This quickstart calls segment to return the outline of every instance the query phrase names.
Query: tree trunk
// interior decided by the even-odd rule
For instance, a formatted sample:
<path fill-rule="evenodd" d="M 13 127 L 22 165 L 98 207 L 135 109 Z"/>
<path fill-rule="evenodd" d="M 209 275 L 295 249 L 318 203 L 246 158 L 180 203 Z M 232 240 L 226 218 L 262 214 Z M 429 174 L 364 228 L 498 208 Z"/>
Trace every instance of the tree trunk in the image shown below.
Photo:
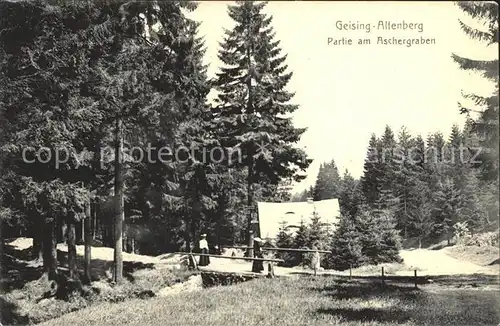
<path fill-rule="evenodd" d="M 56 243 L 62 243 L 66 242 L 67 238 L 67 225 L 65 220 L 63 219 L 61 220 L 60 221 L 60 228 L 58 228 L 57 233 L 56 239 Z"/>
<path fill-rule="evenodd" d="M 80 227 L 81 231 L 81 235 L 79 239 L 80 244 L 84 244 L 85 242 L 85 223 L 83 219 L 80 223 L 81 229 Z"/>
<path fill-rule="evenodd" d="M 116 123 L 116 136 L 115 159 L 115 182 L 114 186 L 115 196 L 114 200 L 115 208 L 114 231 L 114 270 L 113 281 L 116 283 L 121 283 L 123 279 L 122 241 L 123 237 L 122 231 L 124 216 L 124 184 L 123 161 L 123 126 L 121 117 L 118 117 Z"/>
<path fill-rule="evenodd" d="M 68 256 L 68 265 L 69 275 L 70 279 L 77 279 L 78 277 L 78 272 L 76 262 L 76 223 L 73 221 L 69 221 L 68 224 L 68 234 L 67 238 Z"/>
<path fill-rule="evenodd" d="M 123 227 L 122 225 L 122 250 L 127 253 L 129 252 L 128 237 L 128 232 L 129 232 L 128 228 L 127 223 L 124 223 Z"/>
<path fill-rule="evenodd" d="M 0 219 L 0 276 L 3 280 L 4 270 L 3 272 L 4 260 L 3 262 L 4 254 L 3 256 L 4 250 L 4 240 L 3 231 L 4 223 L 2 219 Z"/>
<path fill-rule="evenodd" d="M 43 242 L 43 230 L 40 230 L 40 228 L 36 228 L 34 231 L 33 236 L 33 247 L 32 258 L 38 261 L 43 261 L 43 248 L 42 250 Z"/>
<path fill-rule="evenodd" d="M 57 241 L 55 223 L 53 220 L 49 222 L 43 224 L 43 269 L 45 274 L 48 274 L 48 280 L 55 280 L 57 273 Z"/>
<path fill-rule="evenodd" d="M 216 239 L 218 248 L 221 250 L 222 246 L 221 235 L 222 229 L 222 225 L 224 220 L 225 204 L 225 195 L 222 195 L 218 201 L 218 207 L 216 225 Z"/>
<path fill-rule="evenodd" d="M 248 246 L 247 257 L 254 257 L 253 243 L 254 233 L 253 235 L 252 218 L 252 214 L 253 192 L 253 160 L 250 155 L 250 161 L 248 167 L 247 190 L 247 200 L 248 218 L 247 216 L 248 222 Z"/>
<path fill-rule="evenodd" d="M 97 228 L 97 211 L 96 213 L 97 206 L 96 208 L 97 204 L 96 202 L 93 202 L 91 208 L 91 235 L 93 240 L 97 239 L 96 238 Z"/>
<path fill-rule="evenodd" d="M 91 230 L 92 217 L 91 212 L 91 204 L 89 201 L 86 206 L 85 216 L 84 223 L 85 247 L 84 252 L 84 271 L 85 281 L 90 284 L 91 278 L 91 246 L 93 235 L 92 237 Z"/>
<path fill-rule="evenodd" d="M 419 237 L 419 243 L 418 241 L 419 245 L 419 249 L 421 249 L 422 245 L 422 239 L 423 238 Z"/>

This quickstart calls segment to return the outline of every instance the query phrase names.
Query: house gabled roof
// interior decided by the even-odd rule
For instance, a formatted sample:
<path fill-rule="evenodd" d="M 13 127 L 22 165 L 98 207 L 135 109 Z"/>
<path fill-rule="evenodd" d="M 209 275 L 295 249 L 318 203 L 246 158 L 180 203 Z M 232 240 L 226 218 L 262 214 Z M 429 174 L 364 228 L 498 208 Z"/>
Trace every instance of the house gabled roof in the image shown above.
<path fill-rule="evenodd" d="M 288 227 L 299 226 L 302 219 L 308 225 L 315 210 L 321 218 L 321 222 L 326 223 L 333 227 L 337 222 L 340 216 L 340 211 L 338 199 L 328 199 L 328 200 L 304 202 L 271 203 L 267 202 L 258 202 L 259 225 L 261 238 L 267 238 L 274 239 L 278 233 L 282 222 L 285 221 Z"/>

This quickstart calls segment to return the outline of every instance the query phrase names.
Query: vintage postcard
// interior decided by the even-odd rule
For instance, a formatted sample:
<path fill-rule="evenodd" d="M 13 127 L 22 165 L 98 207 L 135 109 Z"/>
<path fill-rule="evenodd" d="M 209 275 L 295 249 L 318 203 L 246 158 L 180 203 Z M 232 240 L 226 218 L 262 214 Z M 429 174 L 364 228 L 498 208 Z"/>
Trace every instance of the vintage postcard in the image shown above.
<path fill-rule="evenodd" d="M 0 325 L 10 325 L 290 325 L 499 325 L 499 128 L 498 3 L 491 1 L 234 1 L 0 0 Z"/>

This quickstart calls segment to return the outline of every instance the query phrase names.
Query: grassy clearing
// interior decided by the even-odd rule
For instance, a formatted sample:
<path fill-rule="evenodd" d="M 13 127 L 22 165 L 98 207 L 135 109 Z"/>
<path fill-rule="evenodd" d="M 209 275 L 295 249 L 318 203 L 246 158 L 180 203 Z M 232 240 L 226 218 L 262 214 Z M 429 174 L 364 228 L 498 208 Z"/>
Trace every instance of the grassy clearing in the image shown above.
<path fill-rule="evenodd" d="M 175 297 L 144 300 L 137 300 L 116 304 L 105 304 L 69 314 L 43 325 L 218 325 L 260 325 L 264 326 L 287 325 L 399 325 L 497 325 L 500 320 L 496 290 L 476 289 L 461 289 L 432 285 L 416 290 L 409 284 L 392 284 L 384 285 L 372 280 L 357 280 L 352 282 L 334 277 L 303 277 L 299 278 L 260 279 L 228 287 L 217 287 L 194 293 L 181 293 Z"/>

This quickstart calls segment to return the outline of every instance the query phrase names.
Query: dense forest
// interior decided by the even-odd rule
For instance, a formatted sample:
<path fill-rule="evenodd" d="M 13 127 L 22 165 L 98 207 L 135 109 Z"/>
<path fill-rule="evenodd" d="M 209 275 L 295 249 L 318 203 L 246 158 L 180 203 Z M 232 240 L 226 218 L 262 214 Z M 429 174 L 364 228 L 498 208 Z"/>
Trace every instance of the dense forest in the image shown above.
<path fill-rule="evenodd" d="M 228 7 L 228 13 L 237 24 L 237 28 L 226 32 L 218 54 L 223 64 L 215 80 L 209 80 L 202 61 L 204 53 L 203 40 L 197 37 L 198 23 L 187 18 L 187 13 L 197 8 L 194 2 L 48 1 L 1 2 L 0 27 L 0 110 L 2 162 L 1 195 L 2 238 L 25 236 L 34 238 L 34 258 L 43 259 L 45 270 L 50 276 L 57 271 L 56 244 L 66 240 L 69 250 L 70 269 L 75 277 L 75 244 L 111 246 L 115 249 L 115 282 L 122 280 L 122 251 L 154 255 L 170 251 L 191 250 L 200 233 L 208 233 L 212 244 L 229 244 L 245 241 L 247 228 L 257 200 L 283 201 L 282 183 L 299 180 L 311 161 L 295 144 L 305 130 L 294 128 L 290 116 L 298 107 L 288 104 L 293 95 L 285 90 L 291 76 L 271 25 L 272 19 L 263 13 L 264 3 L 241 2 Z M 207 105 L 207 93 L 215 88 L 219 95 L 215 104 Z M 257 146 L 265 142 L 265 150 Z"/>
<path fill-rule="evenodd" d="M 452 238 L 456 223 L 463 223 L 473 233 L 498 225 L 498 97 L 483 98 L 470 94 L 478 108 L 459 108 L 469 116 L 465 127 L 454 126 L 448 138 L 437 132 L 425 139 L 401 129 L 396 136 L 388 125 L 381 137 L 371 136 L 362 178 L 356 181 L 346 170 L 341 176 L 334 161 L 322 164 L 314 187 L 294 196 L 289 193 L 291 183 L 301 181 L 312 160 L 297 145 L 305 129 L 293 127 L 292 115 L 299 107 L 290 103 L 294 94 L 285 89 L 292 76 L 272 27 L 272 17 L 264 13 L 266 3 L 241 2 L 228 6 L 228 14 L 236 25 L 225 33 L 217 54 L 222 63 L 215 78 L 209 79 L 203 62 L 204 42 L 197 34 L 199 23 L 188 18 L 187 13 L 196 9 L 194 1 L 137 1 L 0 1 L 0 199 L 1 238 L 33 237 L 33 259 L 43 260 L 44 270 L 51 278 L 57 273 L 57 243 L 67 242 L 70 275 L 77 278 L 75 245 L 85 243 L 87 267 L 91 246 L 114 247 L 114 282 L 122 281 L 122 251 L 153 255 L 166 252 L 195 250 L 200 233 L 208 233 L 209 242 L 220 246 L 247 242 L 252 219 L 256 216 L 256 201 L 301 201 L 311 196 L 316 200 L 339 198 L 342 216 L 335 234 L 321 228 L 321 216 L 313 216 L 310 225 L 303 224 L 294 237 L 280 231 L 277 244 L 286 247 L 312 247 L 332 249 L 327 265 L 344 269 L 346 265 L 398 260 L 397 252 L 403 240 L 415 238 L 418 242 Z M 468 35 L 492 43 L 498 43 L 497 6 L 464 3 L 458 6 L 476 18 L 490 19 L 489 32 L 478 32 L 463 24 Z M 498 79 L 498 62 L 484 62 L 453 56 L 461 69 L 483 70 L 485 78 Z M 206 100 L 211 89 L 218 94 L 213 104 Z M 292 264 L 299 264 L 303 257 L 293 256 Z M 85 278 L 92 272 L 85 267 Z"/>

